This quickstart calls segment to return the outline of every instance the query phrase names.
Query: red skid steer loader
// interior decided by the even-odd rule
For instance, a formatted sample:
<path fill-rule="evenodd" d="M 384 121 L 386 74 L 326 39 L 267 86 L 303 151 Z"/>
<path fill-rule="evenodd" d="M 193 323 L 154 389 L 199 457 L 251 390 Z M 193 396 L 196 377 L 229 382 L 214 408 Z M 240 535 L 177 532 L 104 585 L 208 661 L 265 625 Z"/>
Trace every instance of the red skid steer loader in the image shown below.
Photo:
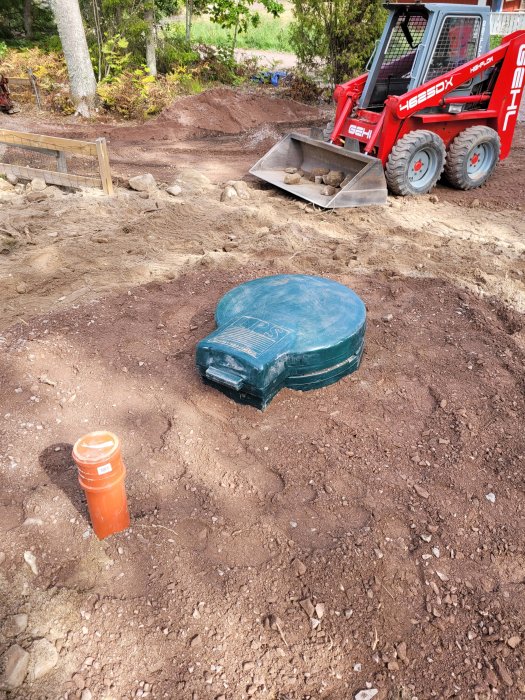
<path fill-rule="evenodd" d="M 349 207 L 386 203 L 387 188 L 396 195 L 413 195 L 430 192 L 444 172 L 448 183 L 457 188 L 467 190 L 480 186 L 490 177 L 498 161 L 509 155 L 525 82 L 525 31 L 517 31 L 505 37 L 499 47 L 490 50 L 490 8 L 476 5 L 400 3 L 387 5 L 389 17 L 366 74 L 336 87 L 334 94 L 336 105 L 335 121 L 325 134 L 325 140 L 291 133 L 274 146 L 250 171 L 255 176 L 313 203 L 328 208 Z"/>

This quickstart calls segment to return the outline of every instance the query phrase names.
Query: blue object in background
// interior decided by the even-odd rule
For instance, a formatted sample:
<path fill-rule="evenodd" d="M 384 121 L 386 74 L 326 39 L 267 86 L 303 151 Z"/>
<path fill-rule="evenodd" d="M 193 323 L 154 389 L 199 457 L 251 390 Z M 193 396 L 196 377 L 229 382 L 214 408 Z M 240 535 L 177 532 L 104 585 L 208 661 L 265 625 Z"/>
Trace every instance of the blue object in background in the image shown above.
<path fill-rule="evenodd" d="M 262 83 L 269 83 L 274 86 L 278 86 L 280 80 L 288 75 L 286 71 L 263 71 L 252 77 L 251 80 L 256 81 Z"/>
<path fill-rule="evenodd" d="M 264 409 L 279 390 L 284 387 L 306 390 L 327 386 L 359 368 L 363 351 L 366 325 L 366 310 L 363 301 L 350 289 L 334 281 L 306 275 L 279 275 L 258 279 L 245 283 L 228 292 L 219 302 L 216 312 L 217 329 L 197 344 L 196 364 L 204 381 L 220 389 L 236 400 Z"/>

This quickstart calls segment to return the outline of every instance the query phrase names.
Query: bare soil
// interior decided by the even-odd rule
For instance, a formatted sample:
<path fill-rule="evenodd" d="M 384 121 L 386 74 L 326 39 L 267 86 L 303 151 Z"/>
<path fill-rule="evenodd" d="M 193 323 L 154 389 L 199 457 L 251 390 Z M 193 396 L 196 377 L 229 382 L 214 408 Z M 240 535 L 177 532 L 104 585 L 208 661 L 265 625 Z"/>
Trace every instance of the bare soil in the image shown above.
<path fill-rule="evenodd" d="M 60 655 L 48 674 L 0 697 L 33 700 L 78 699 L 87 688 L 94 700 L 117 700 L 140 697 L 200 700 L 263 698 L 278 700 L 348 700 L 370 683 L 378 700 L 520 698 L 525 696 L 525 502 L 523 493 L 525 392 L 525 226 L 523 214 L 524 131 L 519 129 L 512 154 L 485 187 L 467 194 L 439 186 L 437 198 L 389 199 L 388 207 L 322 212 L 248 178 L 250 199 L 220 202 L 221 182 L 245 176 L 248 166 L 286 130 L 323 121 L 322 110 L 251 97 L 236 110 L 225 92 L 222 132 L 219 95 L 189 99 L 154 122 L 130 127 L 38 122 L 36 115 L 21 115 L 16 128 L 90 137 L 103 131 L 109 136 L 113 168 L 119 180 L 148 171 L 167 184 L 178 178 L 184 192 L 173 198 L 162 188 L 145 197 L 120 187 L 113 199 L 90 190 L 67 194 L 55 188 L 3 197 L 0 206 L 0 473 L 0 654 L 14 642 L 31 651 L 33 640 L 48 638 Z M 246 279 L 282 271 L 326 275 L 352 287 L 366 301 L 369 318 L 365 356 L 359 372 L 326 389 L 305 393 L 283 390 L 264 413 L 236 403 L 201 383 L 194 366 L 195 343 L 213 329 L 213 312 L 221 294 Z M 100 543 L 94 536 L 69 452 L 78 435 L 100 427 L 116 431 L 123 443 L 132 528 Z M 10 615 L 28 613 L 27 629 L 14 637 Z M 196 128 L 192 114 L 210 114 L 208 133 Z M 37 576 L 23 559 L 28 550 L 37 558 Z M 0 125 L 15 128 L 13 118 L 0 117 Z"/>

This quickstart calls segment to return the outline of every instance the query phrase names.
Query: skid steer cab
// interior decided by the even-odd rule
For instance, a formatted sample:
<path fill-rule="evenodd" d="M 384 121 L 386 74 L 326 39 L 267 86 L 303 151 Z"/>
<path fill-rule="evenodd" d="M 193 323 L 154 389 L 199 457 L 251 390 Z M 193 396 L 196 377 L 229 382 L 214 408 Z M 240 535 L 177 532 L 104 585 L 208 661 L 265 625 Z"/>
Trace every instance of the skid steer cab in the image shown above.
<path fill-rule="evenodd" d="M 322 140 L 291 133 L 274 147 L 249 171 L 256 176 L 318 205 L 333 208 L 385 203 L 388 189 L 396 195 L 415 195 L 429 192 L 444 173 L 449 185 L 465 190 L 480 186 L 491 176 L 498 161 L 509 155 L 525 83 L 525 30 L 506 36 L 499 47 L 490 51 L 490 7 L 435 3 L 427 4 L 386 4 L 390 14 L 366 74 L 336 87 L 334 94 L 336 105 L 335 121 L 325 130 Z M 285 175 L 294 170 L 295 179 Z"/>

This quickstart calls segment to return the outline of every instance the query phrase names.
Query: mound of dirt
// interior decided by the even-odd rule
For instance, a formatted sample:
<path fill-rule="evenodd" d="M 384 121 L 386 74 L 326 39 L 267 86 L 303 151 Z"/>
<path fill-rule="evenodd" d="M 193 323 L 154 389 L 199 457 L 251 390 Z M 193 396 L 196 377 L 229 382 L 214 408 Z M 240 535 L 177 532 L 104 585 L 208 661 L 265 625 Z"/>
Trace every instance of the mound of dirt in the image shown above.
<path fill-rule="evenodd" d="M 157 118 L 144 125 L 116 128 L 112 133 L 120 139 L 131 140 L 137 138 L 141 140 L 162 139 L 178 140 L 213 135 L 237 135 L 264 125 L 272 124 L 304 126 L 318 122 L 322 117 L 319 108 L 291 100 L 284 100 L 258 92 L 236 91 L 221 86 L 199 94 L 178 99 Z"/>

